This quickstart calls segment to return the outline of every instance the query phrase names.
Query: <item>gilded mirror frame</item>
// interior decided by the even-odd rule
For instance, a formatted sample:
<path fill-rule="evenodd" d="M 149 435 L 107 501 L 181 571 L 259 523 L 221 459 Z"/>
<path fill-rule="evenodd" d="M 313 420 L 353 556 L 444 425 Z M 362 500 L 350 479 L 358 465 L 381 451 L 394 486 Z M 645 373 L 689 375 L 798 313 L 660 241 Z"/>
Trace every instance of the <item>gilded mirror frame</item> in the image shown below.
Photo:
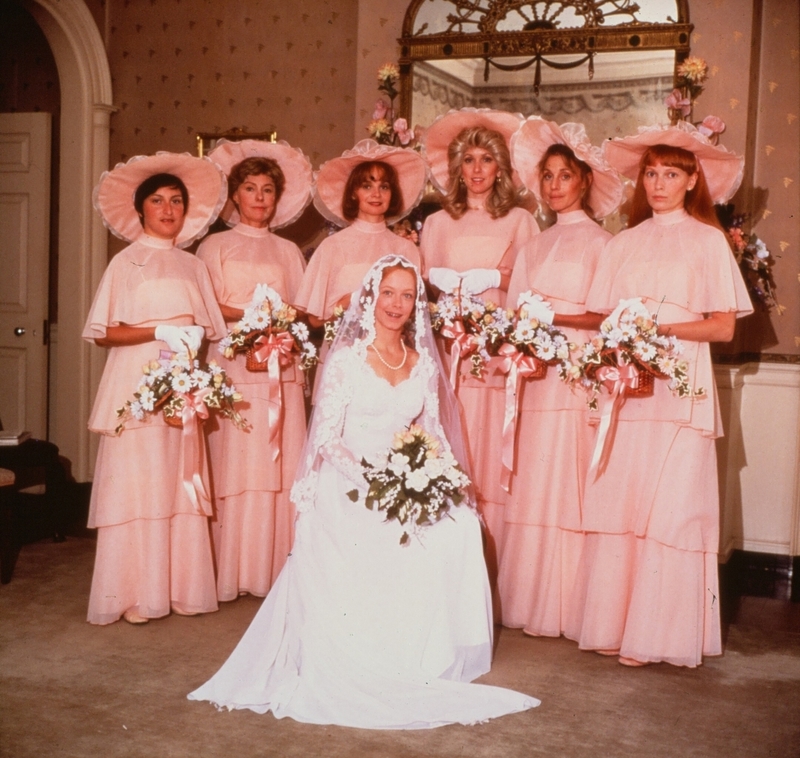
<path fill-rule="evenodd" d="M 431 0 L 411 0 L 403 21 L 399 64 L 400 76 L 400 94 L 399 113 L 410 120 L 414 117 L 411 108 L 413 89 L 413 63 L 421 61 L 466 58 L 493 59 L 507 57 L 531 57 L 540 62 L 561 55 L 584 55 L 590 63 L 596 53 L 666 50 L 675 50 L 675 68 L 688 57 L 693 26 L 689 21 L 688 0 L 675 0 L 678 18 L 668 23 L 634 21 L 611 26 L 596 25 L 589 19 L 584 27 L 563 28 L 541 28 L 525 31 L 496 31 L 496 25 L 509 12 L 529 4 L 518 0 L 487 0 L 485 9 L 473 0 L 455 0 L 465 8 L 463 18 L 478 14 L 466 24 L 476 26 L 476 32 L 451 31 L 434 34 L 414 34 L 415 18 L 422 5 Z M 581 14 L 585 18 L 593 14 L 585 12 L 609 6 L 632 17 L 638 8 L 628 0 L 551 0 L 545 5 L 581 7 Z M 465 22 L 456 20 L 452 25 L 464 28 Z"/>

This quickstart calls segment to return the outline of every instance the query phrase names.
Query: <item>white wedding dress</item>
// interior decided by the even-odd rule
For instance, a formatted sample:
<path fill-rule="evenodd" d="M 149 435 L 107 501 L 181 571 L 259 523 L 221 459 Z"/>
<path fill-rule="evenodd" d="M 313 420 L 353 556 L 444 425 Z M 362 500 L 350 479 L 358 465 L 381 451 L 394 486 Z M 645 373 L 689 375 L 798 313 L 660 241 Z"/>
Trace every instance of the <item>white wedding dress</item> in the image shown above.
<path fill-rule="evenodd" d="M 378 729 L 419 729 L 454 723 L 470 724 L 539 705 L 539 700 L 511 690 L 467 683 L 490 670 L 492 647 L 491 599 L 483 555 L 480 525 L 476 513 L 466 505 L 450 509 L 452 516 L 426 528 L 406 546 L 399 545 L 403 527 L 364 507 L 360 458 L 373 459 L 390 448 L 394 434 L 414 421 L 440 436 L 437 399 L 428 390 L 435 367 L 430 357 L 422 353 L 409 378 L 395 387 L 375 374 L 358 351 L 345 347 L 326 362 L 325 384 L 315 412 L 323 414 L 318 423 L 313 475 L 298 483 L 293 494 L 299 510 L 294 547 L 282 573 L 235 650 L 214 677 L 188 696 L 227 708 L 244 708 L 304 722 Z M 356 504 L 345 494 L 359 486 L 363 495 Z"/>

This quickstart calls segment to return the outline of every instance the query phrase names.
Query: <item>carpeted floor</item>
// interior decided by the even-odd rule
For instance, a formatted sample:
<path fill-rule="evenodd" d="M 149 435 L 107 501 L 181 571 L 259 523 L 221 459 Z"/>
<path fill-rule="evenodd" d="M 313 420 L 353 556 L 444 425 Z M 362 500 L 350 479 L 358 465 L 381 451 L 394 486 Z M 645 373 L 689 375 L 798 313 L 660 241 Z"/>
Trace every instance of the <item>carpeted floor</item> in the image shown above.
<path fill-rule="evenodd" d="M 596 654 L 582 652 L 570 641 L 529 638 L 516 631 L 500 629 L 493 670 L 482 681 L 528 692 L 543 700 L 539 708 L 472 727 L 454 726 L 419 732 L 382 732 L 305 725 L 243 711 L 217 712 L 210 705 L 186 701 L 185 695 L 216 671 L 245 629 L 261 601 L 248 597 L 223 605 L 218 613 L 192 618 L 173 616 L 137 628 L 122 622 L 106 627 L 93 627 L 84 622 L 95 543 L 87 538 L 72 538 L 58 545 L 47 540 L 23 547 L 12 582 L 0 588 L 0 756 L 12 758 L 35 756 L 159 757 L 341 756 L 345 757 L 500 756 L 635 757 L 647 756 L 785 758 L 800 756 L 800 604 L 744 597 L 727 631 L 725 655 L 693 671 L 660 665 L 630 670 Z"/>

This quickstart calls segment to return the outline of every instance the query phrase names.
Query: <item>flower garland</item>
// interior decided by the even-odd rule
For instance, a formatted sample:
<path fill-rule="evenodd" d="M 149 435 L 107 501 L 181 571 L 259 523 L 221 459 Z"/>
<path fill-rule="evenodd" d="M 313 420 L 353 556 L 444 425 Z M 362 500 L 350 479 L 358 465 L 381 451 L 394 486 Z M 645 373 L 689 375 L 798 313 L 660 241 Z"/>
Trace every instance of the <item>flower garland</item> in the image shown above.
<path fill-rule="evenodd" d="M 129 400 L 116 411 L 120 423 L 116 429 L 117 433 L 121 432 L 129 419 L 144 420 L 146 415 L 162 412 L 166 420 L 174 419 L 178 424 L 188 404 L 196 408 L 201 403 L 208 409 L 219 412 L 241 429 L 246 429 L 248 424 L 234 406 L 244 399 L 229 379 L 223 369 L 212 359 L 206 366 L 186 353 L 175 354 L 169 351 L 161 351 L 159 359 L 151 361 L 142 368 L 143 375 L 133 400 Z"/>
<path fill-rule="evenodd" d="M 775 260 L 763 241 L 754 233 L 745 234 L 744 225 L 748 217 L 747 214 L 736 214 L 734 204 L 715 205 L 718 217 L 732 244 L 734 255 L 741 271 L 752 300 L 768 312 L 774 307 L 780 315 L 785 308 L 778 303 L 775 293 L 776 286 L 773 274 Z"/>
<path fill-rule="evenodd" d="M 434 524 L 447 514 L 451 506 L 460 504 L 464 496 L 462 491 L 470 485 L 470 481 L 449 450 L 443 451 L 440 441 L 418 425 L 411 425 L 405 430 L 395 434 L 391 449 L 382 461 L 372 465 L 362 458 L 363 476 L 369 484 L 365 499 L 366 508 L 385 512 L 386 521 L 396 520 L 406 528 L 400 539 L 401 546 L 408 544 L 411 532 L 417 536 L 422 528 Z M 354 503 L 360 498 L 357 489 L 346 493 Z"/>

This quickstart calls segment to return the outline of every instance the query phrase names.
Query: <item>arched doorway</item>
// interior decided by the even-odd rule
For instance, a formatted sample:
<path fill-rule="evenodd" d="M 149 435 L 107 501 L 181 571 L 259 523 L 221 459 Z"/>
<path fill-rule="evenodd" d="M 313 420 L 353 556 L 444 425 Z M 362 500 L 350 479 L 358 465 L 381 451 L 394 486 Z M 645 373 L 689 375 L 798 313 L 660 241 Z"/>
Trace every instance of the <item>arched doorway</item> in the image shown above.
<path fill-rule="evenodd" d="M 94 461 L 94 445 L 86 425 L 94 393 L 103 367 L 104 355 L 80 339 L 83 323 L 94 292 L 107 262 L 107 232 L 92 206 L 92 190 L 102 172 L 108 168 L 109 121 L 113 108 L 110 70 L 104 46 L 95 22 L 83 0 L 20 0 L 44 32 L 55 58 L 62 90 L 60 149 L 58 302 L 59 318 L 56 349 L 51 353 L 56 381 L 51 397 L 50 438 L 72 463 L 74 475 L 79 482 L 89 479 Z"/>

